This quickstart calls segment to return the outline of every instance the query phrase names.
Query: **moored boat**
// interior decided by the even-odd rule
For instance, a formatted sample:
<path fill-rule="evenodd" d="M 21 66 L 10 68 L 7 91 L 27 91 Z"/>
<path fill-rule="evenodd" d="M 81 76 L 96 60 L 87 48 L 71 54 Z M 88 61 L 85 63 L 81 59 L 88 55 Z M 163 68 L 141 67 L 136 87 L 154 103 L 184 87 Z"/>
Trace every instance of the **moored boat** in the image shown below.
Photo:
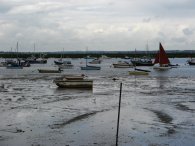
<path fill-rule="evenodd" d="M 133 67 L 133 64 L 130 63 L 125 61 L 124 62 L 122 61 L 118 61 L 118 63 L 114 63 L 112 64 L 114 68 L 129 68 Z"/>
<path fill-rule="evenodd" d="M 99 66 L 94 66 L 88 65 L 88 61 L 87 60 L 89 57 L 87 55 L 86 60 L 86 62 L 85 66 L 81 66 L 81 70 L 100 70 L 102 68 Z"/>
<path fill-rule="evenodd" d="M 65 75 L 64 77 L 60 78 L 54 80 L 54 82 L 58 87 L 63 88 L 91 88 L 89 89 L 93 88 L 93 80 L 85 79 L 84 80 L 84 75 L 79 76 L 77 75 L 78 76 L 72 75 Z"/>
<path fill-rule="evenodd" d="M 23 69 L 23 67 L 20 63 L 14 62 L 16 63 L 11 63 L 7 64 L 6 68 L 9 69 Z"/>
<path fill-rule="evenodd" d="M 58 65 L 59 68 L 64 69 L 69 69 L 73 68 L 73 63 L 72 65 L 71 61 L 63 61 L 59 62 L 58 60 L 58 64 L 57 61 L 54 61 L 54 63 Z"/>
<path fill-rule="evenodd" d="M 81 66 L 81 70 L 100 70 L 102 68 L 98 66 L 91 66 L 87 65 L 82 67 Z"/>
<path fill-rule="evenodd" d="M 0 62 L 0 67 L 6 67 L 7 65 L 7 63 L 5 62 Z"/>
<path fill-rule="evenodd" d="M 169 65 L 170 63 L 169 59 L 162 45 L 161 44 L 160 42 L 159 44 L 159 50 L 154 61 L 154 64 L 159 64 L 159 66 L 154 66 L 153 69 L 161 70 L 165 70 L 173 68 Z"/>
<path fill-rule="evenodd" d="M 38 69 L 39 73 L 61 73 L 63 71 L 60 69 L 56 70 L 52 69 Z"/>
<path fill-rule="evenodd" d="M 100 64 L 101 62 L 101 60 L 99 59 L 95 59 L 90 62 L 88 63 L 93 64 Z"/>
<path fill-rule="evenodd" d="M 72 69 L 73 67 L 73 65 L 71 64 L 62 64 L 58 65 L 59 68 L 64 69 Z"/>
<path fill-rule="evenodd" d="M 25 61 L 31 64 L 46 64 L 47 63 L 47 59 L 40 57 L 41 58 L 36 58 L 36 57 L 32 55 L 32 56 L 25 59 Z"/>
<path fill-rule="evenodd" d="M 192 58 L 188 60 L 187 63 L 190 65 L 195 65 L 195 58 Z"/>
<path fill-rule="evenodd" d="M 149 73 L 150 72 L 140 71 L 135 70 L 133 71 L 129 71 L 129 75 L 148 75 Z"/>
<path fill-rule="evenodd" d="M 154 65 L 152 61 L 152 59 L 148 58 L 143 57 L 145 58 L 140 58 L 132 59 L 131 61 L 134 66 L 153 66 Z"/>

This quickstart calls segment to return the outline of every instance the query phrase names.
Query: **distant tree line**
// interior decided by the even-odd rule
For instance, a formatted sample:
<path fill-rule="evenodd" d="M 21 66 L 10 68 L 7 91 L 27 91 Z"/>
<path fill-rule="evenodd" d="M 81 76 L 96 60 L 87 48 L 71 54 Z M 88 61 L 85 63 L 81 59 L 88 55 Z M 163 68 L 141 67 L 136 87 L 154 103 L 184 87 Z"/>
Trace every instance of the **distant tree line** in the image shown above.
<path fill-rule="evenodd" d="M 44 57 L 47 58 L 60 58 L 62 56 L 64 58 L 83 58 L 87 56 L 93 57 L 97 57 L 96 58 L 103 56 L 101 55 L 105 55 L 112 58 L 123 58 L 127 57 L 134 58 L 139 58 L 145 56 L 146 56 L 146 53 L 144 52 L 139 52 L 133 53 L 131 52 L 129 53 L 121 51 L 122 52 L 115 53 L 117 52 L 112 52 L 96 53 L 92 52 L 86 53 L 62 53 L 51 53 L 53 52 L 43 53 L 45 54 Z M 20 58 L 27 58 L 32 56 L 39 57 L 44 55 L 41 53 L 28 53 L 22 52 L 15 54 L 17 53 L 5 52 L 1 52 L 0 55 L 1 58 L 17 58 L 17 55 Z M 167 54 L 169 58 L 184 58 L 195 57 L 195 53 L 185 52 L 168 52 Z M 147 54 L 148 57 L 148 55 L 152 58 L 155 58 L 156 52 L 152 52 L 148 54 Z"/>

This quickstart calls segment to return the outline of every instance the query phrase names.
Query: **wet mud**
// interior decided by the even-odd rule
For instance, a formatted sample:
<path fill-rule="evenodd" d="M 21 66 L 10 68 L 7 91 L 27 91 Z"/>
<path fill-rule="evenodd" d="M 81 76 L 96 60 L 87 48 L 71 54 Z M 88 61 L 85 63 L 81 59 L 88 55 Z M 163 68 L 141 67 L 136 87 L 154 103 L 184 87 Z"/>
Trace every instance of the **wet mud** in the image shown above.
<path fill-rule="evenodd" d="M 72 60 L 75 65 L 75 69 L 66 70 L 59 74 L 39 74 L 37 69 L 41 67 L 46 68 L 52 66 L 53 60 L 50 59 L 48 65 L 44 66 L 39 65 L 19 71 L 17 70 L 11 71 L 4 68 L 0 68 L 0 139 L 0 145 L 4 145 L 13 146 L 17 145 L 24 146 L 30 145 L 51 146 L 62 146 L 66 145 L 73 146 L 84 146 L 99 145 L 104 146 L 111 145 L 115 145 L 116 128 L 119 93 L 119 86 L 121 82 L 123 83 L 121 107 L 121 111 L 119 135 L 119 145 L 128 146 L 175 146 L 180 145 L 193 146 L 195 142 L 194 136 L 195 126 L 195 80 L 192 68 L 185 66 L 165 72 L 157 72 L 150 67 L 144 67 L 143 69 L 151 70 L 150 76 L 128 76 L 129 69 L 120 69 L 110 68 L 110 64 L 117 59 L 106 60 L 102 66 L 101 71 L 80 71 L 80 65 L 81 59 Z M 59 89 L 53 82 L 54 79 L 62 75 L 75 73 L 84 74 L 94 81 L 93 86 L 93 90 Z"/>

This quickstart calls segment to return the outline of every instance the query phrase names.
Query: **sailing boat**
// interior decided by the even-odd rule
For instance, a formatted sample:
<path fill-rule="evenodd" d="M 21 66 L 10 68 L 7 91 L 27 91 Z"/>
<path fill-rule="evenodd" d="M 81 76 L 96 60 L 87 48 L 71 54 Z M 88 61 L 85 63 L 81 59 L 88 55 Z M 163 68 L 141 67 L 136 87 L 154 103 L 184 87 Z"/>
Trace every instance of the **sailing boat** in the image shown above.
<path fill-rule="evenodd" d="M 99 66 L 92 66 L 87 64 L 88 60 L 87 62 L 88 55 L 86 58 L 86 66 L 82 66 L 81 69 L 82 70 L 100 70 L 102 68 Z"/>
<path fill-rule="evenodd" d="M 152 60 L 148 55 L 148 42 L 146 46 L 146 53 L 147 51 L 146 55 L 148 56 L 144 56 L 141 58 L 136 58 L 136 57 L 131 60 L 132 64 L 135 66 L 153 66 L 154 64 L 153 65 Z M 135 50 L 135 55 L 136 53 L 136 48 Z"/>
<path fill-rule="evenodd" d="M 82 66 L 81 69 L 82 70 L 100 70 L 102 68 L 99 66 L 94 66 L 88 65 L 88 60 L 89 56 L 86 56 L 86 66 Z M 88 49 L 87 48 L 87 50 L 88 50 Z M 87 54 L 87 53 L 86 52 L 86 54 Z"/>
<path fill-rule="evenodd" d="M 21 61 L 18 57 L 18 41 L 17 44 L 16 48 L 17 56 L 17 61 L 16 62 L 14 61 L 8 62 L 6 68 L 9 69 L 23 69 L 23 67 L 21 63 Z"/>
<path fill-rule="evenodd" d="M 168 57 L 161 43 L 159 43 L 159 50 L 154 61 L 154 64 L 159 64 L 159 66 L 154 66 L 154 69 L 163 70 L 171 69 L 171 66 L 169 66 L 170 62 Z"/>

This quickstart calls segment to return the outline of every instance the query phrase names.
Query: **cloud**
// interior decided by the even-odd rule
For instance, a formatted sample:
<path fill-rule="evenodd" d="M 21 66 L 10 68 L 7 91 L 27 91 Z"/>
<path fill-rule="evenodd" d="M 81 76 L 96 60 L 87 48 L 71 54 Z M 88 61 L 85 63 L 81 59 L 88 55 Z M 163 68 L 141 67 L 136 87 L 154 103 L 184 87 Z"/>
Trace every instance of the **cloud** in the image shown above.
<path fill-rule="evenodd" d="M 100 0 L 96 1 L 86 0 L 54 0 L 56 1 L 48 0 L 2 0 L 0 7 L 0 50 L 3 51 L 9 50 L 11 46 L 15 46 L 16 42 L 19 41 L 21 45 L 20 51 L 31 51 L 34 43 L 40 51 L 53 51 L 65 49 L 66 50 L 80 50 L 85 49 L 87 45 L 92 50 L 116 50 L 120 49 L 127 50 L 133 50 L 137 47 L 137 50 L 145 49 L 145 46 L 148 40 L 151 50 L 158 48 L 158 42 L 161 41 L 167 44 L 168 48 L 175 48 L 183 49 L 183 44 L 186 43 L 186 48 L 192 48 L 194 44 L 193 39 L 195 36 L 193 27 L 195 23 L 194 17 L 195 13 L 195 2 L 192 0 L 158 0 L 160 1 L 152 0 L 145 1 L 135 0 Z"/>
<path fill-rule="evenodd" d="M 192 35 L 194 33 L 194 29 L 186 28 L 184 30 L 183 28 L 183 33 L 188 36 L 188 35 Z"/>

